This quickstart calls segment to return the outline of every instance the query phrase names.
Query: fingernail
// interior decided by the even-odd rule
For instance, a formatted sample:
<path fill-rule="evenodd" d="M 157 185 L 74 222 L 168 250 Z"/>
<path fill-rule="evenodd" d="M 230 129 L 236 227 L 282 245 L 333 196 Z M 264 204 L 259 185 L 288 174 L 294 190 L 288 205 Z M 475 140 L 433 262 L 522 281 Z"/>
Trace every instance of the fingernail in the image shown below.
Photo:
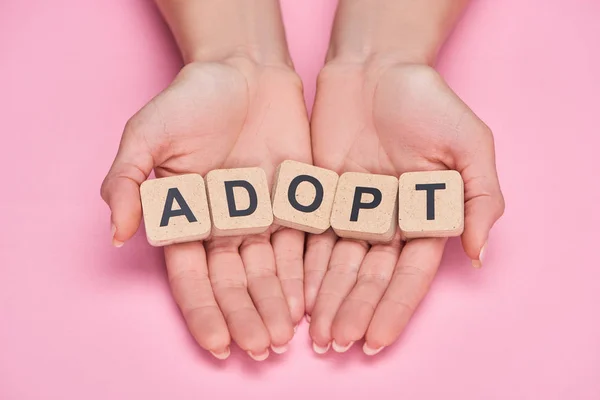
<path fill-rule="evenodd" d="M 293 329 L 294 329 L 294 333 L 296 333 L 299 325 L 298 323 L 297 325 L 295 325 Z"/>
<path fill-rule="evenodd" d="M 329 343 L 324 347 L 322 347 L 313 342 L 313 350 L 318 354 L 325 354 L 329 349 L 331 345 L 331 342 Z"/>
<path fill-rule="evenodd" d="M 342 346 L 336 343 L 335 340 L 332 343 L 332 347 L 335 352 L 339 353 L 343 353 L 350 349 L 354 343 L 354 341 L 349 342 L 346 346 Z"/>
<path fill-rule="evenodd" d="M 228 346 L 225 350 L 219 353 L 211 351 L 210 352 L 214 357 L 220 360 L 224 360 L 227 359 L 230 355 L 230 349 Z"/>
<path fill-rule="evenodd" d="M 113 224 L 111 224 L 111 234 L 113 247 L 114 246 L 118 248 L 122 247 L 124 244 L 124 242 L 118 240 L 114 237 L 117 230 L 116 226 Z"/>
<path fill-rule="evenodd" d="M 288 349 L 288 344 L 286 344 L 282 346 L 275 346 L 271 345 L 271 348 L 273 352 L 277 354 L 281 354 L 285 353 Z"/>
<path fill-rule="evenodd" d="M 308 313 L 307 315 L 306 313 L 305 318 L 308 323 L 310 323 L 311 319 L 311 317 Z"/>
<path fill-rule="evenodd" d="M 256 361 L 263 361 L 267 359 L 269 355 L 269 351 L 267 348 L 263 353 L 256 355 L 254 354 L 250 351 L 247 352 L 250 357 Z"/>
<path fill-rule="evenodd" d="M 375 355 L 382 351 L 384 347 L 385 346 L 382 346 L 376 349 L 370 348 L 366 342 L 363 346 L 363 351 L 366 355 L 371 356 Z"/>
<path fill-rule="evenodd" d="M 482 266 L 483 260 L 487 246 L 487 240 L 486 242 L 482 247 L 480 251 L 479 258 L 476 260 L 472 260 L 472 263 L 473 267 L 477 268 L 481 268 Z"/>

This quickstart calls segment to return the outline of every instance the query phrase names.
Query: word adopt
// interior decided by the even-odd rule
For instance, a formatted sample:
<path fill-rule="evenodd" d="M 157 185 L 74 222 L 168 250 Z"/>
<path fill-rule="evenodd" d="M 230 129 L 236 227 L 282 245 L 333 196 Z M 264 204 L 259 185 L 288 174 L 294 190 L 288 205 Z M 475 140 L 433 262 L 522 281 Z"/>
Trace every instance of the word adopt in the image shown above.
<path fill-rule="evenodd" d="M 339 176 L 336 172 L 287 159 L 276 170 L 273 186 L 270 190 L 265 172 L 259 168 L 245 168 L 213 170 L 204 177 L 197 174 L 188 174 L 144 181 L 140 189 L 146 234 L 149 244 L 159 246 L 205 239 L 209 237 L 256 234 L 264 232 L 274 223 L 278 225 L 316 234 L 322 233 L 331 227 L 338 236 L 375 242 L 391 241 L 399 228 L 404 239 L 460 236 L 464 229 L 464 183 L 458 171 L 425 171 L 404 173 L 399 178 L 394 176 L 349 172 Z"/>

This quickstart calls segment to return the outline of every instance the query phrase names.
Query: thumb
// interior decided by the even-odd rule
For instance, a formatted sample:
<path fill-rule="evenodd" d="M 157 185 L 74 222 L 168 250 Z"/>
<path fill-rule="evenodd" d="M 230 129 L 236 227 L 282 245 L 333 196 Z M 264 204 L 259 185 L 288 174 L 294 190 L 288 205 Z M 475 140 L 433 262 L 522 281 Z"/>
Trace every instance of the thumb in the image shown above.
<path fill-rule="evenodd" d="M 137 131 L 131 128 L 132 123 L 128 123 L 124 131 L 117 154 L 110 169 L 101 186 L 101 196 L 110 208 L 111 214 L 111 231 L 113 246 L 120 247 L 135 234 L 141 222 L 142 212 L 140 193 L 140 184 L 147 179 L 153 167 L 153 160 L 152 155 L 142 135 Z"/>
<path fill-rule="evenodd" d="M 465 227 L 462 236 L 462 244 L 465 251 L 472 261 L 474 267 L 481 268 L 489 233 L 495 223 L 504 213 L 505 205 L 496 170 L 494 142 L 492 133 L 486 125 L 481 122 L 477 128 L 469 136 L 468 142 L 460 145 L 461 150 L 455 151 L 457 160 L 461 160 L 457 164 L 465 185 Z"/>

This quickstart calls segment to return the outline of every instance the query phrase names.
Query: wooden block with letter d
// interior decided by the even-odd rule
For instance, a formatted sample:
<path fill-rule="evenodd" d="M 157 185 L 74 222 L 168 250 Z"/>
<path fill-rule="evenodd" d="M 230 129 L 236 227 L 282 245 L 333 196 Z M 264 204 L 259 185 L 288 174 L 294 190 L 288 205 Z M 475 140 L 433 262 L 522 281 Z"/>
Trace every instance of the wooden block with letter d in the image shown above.
<path fill-rule="evenodd" d="M 145 229 L 148 242 L 154 246 L 164 246 L 169 244 L 186 242 L 205 239 L 210 235 L 211 225 L 204 180 L 199 174 L 185 174 L 177 176 L 148 180 L 143 182 L 140 188 Z"/>
<path fill-rule="evenodd" d="M 279 225 L 315 234 L 322 233 L 330 227 L 330 219 L 338 177 L 336 172 L 291 160 L 286 160 L 280 164 L 276 171 L 272 197 L 274 220 Z"/>
<path fill-rule="evenodd" d="M 397 224 L 397 218 L 398 178 L 393 176 L 349 172 L 341 175 L 338 182 L 331 219 L 331 226 L 338 236 L 346 238 L 359 239 L 375 242 L 386 242 L 391 240 L 395 235 Z"/>
<path fill-rule="evenodd" d="M 256 234 L 265 232 L 273 222 L 273 215 L 267 178 L 265 172 L 260 168 L 247 168 L 225 169 L 210 171 L 205 177 L 208 194 L 209 204 L 213 225 L 212 235 L 217 236 L 226 236 Z"/>
<path fill-rule="evenodd" d="M 449 170 L 447 171 L 411 172 L 402 174 L 399 179 L 399 197 L 400 205 L 398 217 L 400 230 L 405 239 L 428 237 L 449 237 L 462 235 L 464 228 L 464 185 L 460 172 Z"/>

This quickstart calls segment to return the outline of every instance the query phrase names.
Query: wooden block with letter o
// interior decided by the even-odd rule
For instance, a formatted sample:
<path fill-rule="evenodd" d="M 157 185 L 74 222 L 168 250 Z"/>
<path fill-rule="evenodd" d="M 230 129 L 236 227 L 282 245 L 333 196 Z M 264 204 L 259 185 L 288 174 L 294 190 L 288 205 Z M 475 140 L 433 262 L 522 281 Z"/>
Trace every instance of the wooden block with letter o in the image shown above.
<path fill-rule="evenodd" d="M 315 234 L 324 233 L 330 226 L 330 219 L 338 177 L 336 172 L 295 161 L 285 160 L 278 168 L 275 175 L 275 183 L 273 189 L 272 197 L 274 220 L 277 224 Z"/>
<path fill-rule="evenodd" d="M 400 230 L 404 238 L 408 239 L 426 237 L 449 237 L 461 235 L 464 229 L 464 186 L 462 178 L 458 171 L 411 172 L 402 174 L 399 179 L 399 200 L 401 205 L 398 216 Z"/>
<path fill-rule="evenodd" d="M 205 177 L 208 194 L 209 204 L 213 225 L 213 236 L 228 236 L 264 233 L 273 222 L 273 215 L 267 178 L 265 172 L 260 168 L 237 168 L 210 171 Z"/>
<path fill-rule="evenodd" d="M 145 229 L 148 242 L 154 246 L 158 246 L 204 239 L 210 235 L 211 224 L 204 181 L 199 174 L 186 174 L 184 175 L 148 180 L 143 182 L 140 188 Z"/>
<path fill-rule="evenodd" d="M 331 225 L 337 235 L 341 237 L 366 240 L 376 242 L 386 242 L 392 239 L 396 231 L 397 223 L 396 217 L 398 207 L 397 203 L 398 193 L 398 178 L 393 176 L 349 172 L 341 175 L 338 182 L 331 219 Z"/>

